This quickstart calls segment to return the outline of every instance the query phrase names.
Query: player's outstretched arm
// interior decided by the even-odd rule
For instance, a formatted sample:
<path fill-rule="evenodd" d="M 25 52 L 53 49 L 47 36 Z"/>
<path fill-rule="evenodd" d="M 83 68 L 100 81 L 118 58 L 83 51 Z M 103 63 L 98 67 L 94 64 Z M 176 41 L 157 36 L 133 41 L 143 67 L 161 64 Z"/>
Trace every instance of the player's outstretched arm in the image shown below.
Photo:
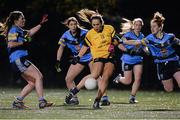
<path fill-rule="evenodd" d="M 29 33 L 30 38 L 32 36 L 39 31 L 42 25 L 48 21 L 48 15 L 46 14 L 47 15 L 43 15 L 42 19 L 38 25 L 32 28 L 28 31 Z"/>

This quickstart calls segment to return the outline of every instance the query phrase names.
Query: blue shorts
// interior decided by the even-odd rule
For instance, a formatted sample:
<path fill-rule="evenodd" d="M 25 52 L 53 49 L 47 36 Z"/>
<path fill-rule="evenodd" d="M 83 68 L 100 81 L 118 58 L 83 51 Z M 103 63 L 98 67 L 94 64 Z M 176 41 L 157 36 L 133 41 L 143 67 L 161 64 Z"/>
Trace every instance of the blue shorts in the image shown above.
<path fill-rule="evenodd" d="M 11 63 L 11 65 L 13 72 L 14 72 L 19 75 L 20 75 L 27 70 L 27 68 L 31 65 L 33 64 L 28 60 L 27 61 L 26 57 L 22 57 L 18 59 Z"/>
<path fill-rule="evenodd" d="M 142 62 L 139 62 L 135 64 L 129 64 L 122 62 L 122 71 L 128 71 L 132 70 L 135 65 L 142 65 Z"/>
<path fill-rule="evenodd" d="M 180 71 L 180 62 L 178 61 L 169 61 L 165 62 L 159 63 L 156 64 L 157 70 L 158 79 L 161 80 L 167 80 L 173 78 L 174 73 L 177 73 L 175 72 Z"/>

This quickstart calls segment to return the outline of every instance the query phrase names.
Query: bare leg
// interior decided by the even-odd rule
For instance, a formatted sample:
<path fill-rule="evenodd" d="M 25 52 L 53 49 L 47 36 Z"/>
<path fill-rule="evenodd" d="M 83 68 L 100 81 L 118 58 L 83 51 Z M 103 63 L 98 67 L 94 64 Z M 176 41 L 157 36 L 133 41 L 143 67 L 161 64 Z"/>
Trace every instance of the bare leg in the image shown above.
<path fill-rule="evenodd" d="M 131 84 L 132 80 L 132 70 L 128 71 L 124 71 L 124 77 L 121 77 L 119 81 L 121 83 L 125 85 L 127 85 Z"/>
<path fill-rule="evenodd" d="M 173 76 L 177 82 L 180 89 L 180 71 L 179 71 L 177 72 L 173 75 Z"/>
<path fill-rule="evenodd" d="M 75 87 L 76 86 L 74 82 L 75 77 L 79 74 L 80 74 L 80 72 L 84 69 L 84 65 L 78 64 L 74 65 L 70 64 L 72 65 L 70 66 L 65 79 L 66 81 L 67 88 L 70 90 L 71 89 Z"/>
<path fill-rule="evenodd" d="M 170 92 L 172 92 L 174 87 L 173 82 L 173 80 L 171 79 L 167 79 L 169 80 L 162 80 L 162 83 L 164 87 L 165 91 Z"/>
<path fill-rule="evenodd" d="M 92 74 L 90 74 L 86 76 L 81 80 L 77 86 L 77 90 L 78 88 L 79 90 L 83 87 L 84 87 L 85 80 L 90 77 L 92 77 L 96 79 L 99 77 L 103 69 L 103 63 L 99 62 L 96 62 L 92 65 L 96 67 L 93 67 L 93 69 L 91 73 Z"/>
<path fill-rule="evenodd" d="M 141 82 L 141 78 L 143 66 L 141 65 L 135 65 L 133 69 L 133 70 L 135 77 L 134 84 L 133 82 L 132 88 L 131 95 L 134 95 L 135 96 L 139 88 Z"/>
<path fill-rule="evenodd" d="M 109 62 L 107 64 L 106 62 L 103 70 L 102 79 L 100 82 L 98 91 L 97 96 L 96 98 L 100 99 L 105 92 L 109 82 L 109 78 L 110 78 L 113 72 L 114 68 L 114 64 L 113 64 Z"/>

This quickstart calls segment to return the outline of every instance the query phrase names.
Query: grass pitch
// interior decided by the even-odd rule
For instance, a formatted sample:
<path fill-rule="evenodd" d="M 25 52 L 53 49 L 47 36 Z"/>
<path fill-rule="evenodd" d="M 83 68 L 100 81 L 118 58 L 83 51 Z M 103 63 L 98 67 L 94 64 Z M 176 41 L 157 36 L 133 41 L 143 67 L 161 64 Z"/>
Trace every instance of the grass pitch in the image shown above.
<path fill-rule="evenodd" d="M 54 102 L 55 106 L 43 109 L 38 109 L 38 103 L 36 94 L 33 92 L 28 96 L 26 97 L 25 101 L 26 105 L 30 106 L 32 109 L 21 110 L 13 109 L 11 105 L 13 100 L 14 100 L 14 96 L 18 95 L 21 89 L 16 89 L 0 88 L 0 119 L 180 119 L 180 94 L 177 92 L 168 93 L 161 91 L 139 91 L 137 97 L 139 104 L 129 104 L 128 101 L 130 91 L 114 90 L 108 90 L 108 95 L 111 102 L 111 106 L 104 106 L 99 110 L 93 110 L 92 105 L 94 98 L 96 94 L 96 91 L 81 90 L 78 95 L 80 102 L 80 104 L 76 106 L 67 106 L 63 104 L 66 93 L 67 95 L 67 90 L 57 89 L 45 89 L 45 95 L 48 100 Z"/>

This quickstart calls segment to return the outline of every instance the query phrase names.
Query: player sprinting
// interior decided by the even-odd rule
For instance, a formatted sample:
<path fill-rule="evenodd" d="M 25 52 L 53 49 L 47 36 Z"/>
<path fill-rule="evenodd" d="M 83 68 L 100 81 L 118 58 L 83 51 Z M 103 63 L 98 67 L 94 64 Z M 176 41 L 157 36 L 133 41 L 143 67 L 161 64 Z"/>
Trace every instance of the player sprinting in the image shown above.
<path fill-rule="evenodd" d="M 157 70 L 158 79 L 161 80 L 162 83 L 164 87 L 165 91 L 169 92 L 173 91 L 174 86 L 173 83 L 173 78 L 175 79 L 178 84 L 179 88 L 180 86 L 180 70 L 179 55 L 178 57 L 173 47 L 174 44 L 180 45 L 180 40 L 177 38 L 176 38 L 174 34 L 166 33 L 163 30 L 164 22 L 165 18 L 158 12 L 157 11 L 154 15 L 154 16 L 150 23 L 151 27 L 151 34 L 148 35 L 145 39 L 137 41 L 131 40 L 133 41 L 124 41 L 125 44 L 132 44 L 137 45 L 141 44 L 146 46 L 149 48 L 150 52 L 154 59 L 154 63 L 156 64 Z"/>
<path fill-rule="evenodd" d="M 12 105 L 14 109 L 15 108 L 21 109 L 26 108 L 28 107 L 26 106 L 25 106 L 23 101 L 26 96 L 35 88 L 37 94 L 39 99 L 39 108 L 42 108 L 52 106 L 53 103 L 50 103 L 45 100 L 43 93 L 43 77 L 41 73 L 36 66 L 29 61 L 27 57 L 28 57 L 28 52 L 26 46 L 31 40 L 30 37 L 36 33 L 37 32 L 38 32 L 42 25 L 48 20 L 47 17 L 48 16 L 44 16 L 41 22 L 36 26 L 29 30 L 24 30 L 23 28 L 25 25 L 25 18 L 22 12 L 20 11 L 12 11 L 14 12 L 10 12 L 5 24 L 5 32 L 7 36 L 7 45 L 9 54 L 9 58 L 10 62 L 13 72 L 19 75 L 26 80 L 28 84 L 24 87 L 20 93 L 15 99 L 15 100 Z"/>
<path fill-rule="evenodd" d="M 133 83 L 132 86 L 131 94 L 129 99 L 129 103 L 137 103 L 136 96 L 138 90 L 141 82 L 141 77 L 143 69 L 143 57 L 140 55 L 143 51 L 143 47 L 142 45 L 138 46 L 132 45 L 119 44 L 119 49 L 124 52 L 122 55 L 121 59 L 122 61 L 122 68 L 124 76 L 123 78 L 121 74 L 120 74 L 112 81 L 115 83 L 121 83 L 127 85 L 131 84 L 132 83 L 133 75 L 134 73 L 134 78 L 135 78 Z M 143 20 L 140 18 L 136 18 L 132 21 L 130 21 L 126 19 L 126 23 L 123 23 L 122 26 L 122 32 L 127 31 L 123 34 L 122 39 L 125 40 L 136 40 L 143 39 L 144 37 L 143 33 L 141 33 L 141 30 L 143 26 Z"/>
<path fill-rule="evenodd" d="M 57 58 L 56 69 L 60 71 L 61 58 L 65 47 L 66 45 L 71 51 L 73 56 L 77 56 L 85 41 L 84 41 L 86 34 L 89 31 L 80 27 L 79 23 L 75 17 L 69 17 L 68 19 L 64 21 L 64 24 L 69 28 L 61 37 L 59 41 L 59 48 L 57 52 Z M 81 73 L 84 68 L 84 67 L 88 65 L 90 69 L 90 72 L 92 72 L 92 66 L 93 62 L 92 61 L 92 57 L 89 48 L 88 49 L 85 54 L 81 57 L 79 61 L 76 64 L 76 60 L 72 60 L 68 71 L 65 79 L 66 81 L 67 89 L 68 87 L 69 91 L 72 91 L 76 86 L 74 82 L 75 77 Z M 79 104 L 79 101 L 76 95 L 74 95 L 69 101 L 65 101 L 66 104 L 75 105 Z M 110 103 L 108 99 L 108 96 L 105 94 L 104 96 L 105 100 L 103 100 L 103 105 L 109 105 Z"/>

